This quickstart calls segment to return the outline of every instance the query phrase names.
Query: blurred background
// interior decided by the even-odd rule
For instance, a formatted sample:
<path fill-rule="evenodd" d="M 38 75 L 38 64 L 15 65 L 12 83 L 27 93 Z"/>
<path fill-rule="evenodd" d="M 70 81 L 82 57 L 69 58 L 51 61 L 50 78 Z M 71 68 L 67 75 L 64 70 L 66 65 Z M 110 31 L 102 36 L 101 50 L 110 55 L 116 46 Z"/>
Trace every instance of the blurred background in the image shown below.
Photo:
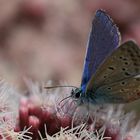
<path fill-rule="evenodd" d="M 69 85 L 79 86 L 81 79 L 83 65 L 87 40 L 90 28 L 91 22 L 97 9 L 105 9 L 112 18 L 119 28 L 121 33 L 123 42 L 129 39 L 133 39 L 140 45 L 140 0 L 119 0 L 115 1 L 107 0 L 0 0 L 0 10 L 1 8 L 0 17 L 0 74 L 1 78 L 16 86 L 18 89 L 23 90 L 25 89 L 24 80 L 25 77 L 37 81 L 41 82 L 51 80 L 56 84 L 61 80 L 67 81 Z M 133 108 L 138 107 L 135 102 Z"/>

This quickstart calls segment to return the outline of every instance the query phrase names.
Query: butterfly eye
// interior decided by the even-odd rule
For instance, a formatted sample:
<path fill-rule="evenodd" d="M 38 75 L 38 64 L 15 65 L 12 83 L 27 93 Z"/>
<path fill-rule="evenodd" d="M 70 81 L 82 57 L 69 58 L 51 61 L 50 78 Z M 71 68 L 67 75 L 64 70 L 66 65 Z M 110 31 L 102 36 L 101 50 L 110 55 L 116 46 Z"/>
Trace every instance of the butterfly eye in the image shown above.
<path fill-rule="evenodd" d="M 81 94 L 82 93 L 78 92 L 75 94 L 75 98 L 79 98 Z"/>
<path fill-rule="evenodd" d="M 81 93 L 82 93 L 81 89 L 78 89 L 78 88 L 74 90 L 73 93 L 73 97 L 77 99 L 81 97 Z"/>

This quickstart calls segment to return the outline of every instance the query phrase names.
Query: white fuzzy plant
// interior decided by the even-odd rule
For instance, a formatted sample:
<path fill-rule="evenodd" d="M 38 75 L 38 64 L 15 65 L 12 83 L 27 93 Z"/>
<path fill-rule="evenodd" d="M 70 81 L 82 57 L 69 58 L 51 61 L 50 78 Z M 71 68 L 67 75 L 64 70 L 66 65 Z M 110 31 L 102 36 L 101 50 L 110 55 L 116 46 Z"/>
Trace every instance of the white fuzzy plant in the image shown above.
<path fill-rule="evenodd" d="M 95 117 L 96 115 L 96 118 L 102 117 L 100 118 L 104 120 L 104 124 L 100 131 L 90 131 L 86 129 L 85 124 L 80 124 L 79 126 L 69 129 L 65 128 L 61 128 L 60 132 L 57 133 L 50 137 L 47 133 L 47 129 L 45 126 L 45 130 L 46 138 L 42 137 L 40 132 L 38 132 L 40 136 L 41 140 L 73 140 L 71 139 L 80 140 L 84 140 L 82 139 L 89 140 L 100 140 L 111 139 L 111 137 L 104 137 L 104 133 L 109 124 L 113 132 L 117 128 L 119 128 L 121 133 L 119 135 L 121 136 L 118 136 L 119 140 L 128 139 L 126 138 L 131 136 L 132 140 L 140 140 L 140 123 L 137 123 L 136 127 L 129 128 L 129 123 L 133 121 L 134 115 L 133 113 L 129 113 L 124 115 L 122 108 L 118 108 L 117 110 L 112 107 L 109 107 L 104 109 L 103 110 L 102 114 L 95 111 L 92 112 Z M 20 98 L 25 98 L 22 96 L 18 96 L 17 92 L 6 83 L 3 80 L 0 84 L 0 135 L 2 140 L 7 140 L 7 138 L 11 138 L 11 140 L 30 140 L 32 139 L 31 134 L 29 137 L 30 131 L 29 133 L 30 128 L 24 129 L 23 131 L 17 132 L 14 131 L 14 128 L 17 122 L 16 123 L 16 119 L 18 112 L 18 103 Z M 66 89 L 62 89 L 50 90 L 48 95 L 45 90 L 40 90 L 40 87 L 36 84 L 35 84 L 31 82 L 29 84 L 28 82 L 29 89 L 32 94 L 31 97 L 35 96 L 34 97 L 37 99 L 37 103 L 39 101 L 41 106 L 44 110 L 47 106 L 55 108 L 56 102 L 60 96 L 61 93 L 61 100 L 69 91 Z M 93 123 L 93 127 L 94 127 L 96 122 L 99 119 L 95 119 Z M 50 100 L 55 102 L 45 102 L 49 100 L 46 99 L 52 99 Z M 80 116 L 80 110 L 78 113 L 79 113 Z"/>

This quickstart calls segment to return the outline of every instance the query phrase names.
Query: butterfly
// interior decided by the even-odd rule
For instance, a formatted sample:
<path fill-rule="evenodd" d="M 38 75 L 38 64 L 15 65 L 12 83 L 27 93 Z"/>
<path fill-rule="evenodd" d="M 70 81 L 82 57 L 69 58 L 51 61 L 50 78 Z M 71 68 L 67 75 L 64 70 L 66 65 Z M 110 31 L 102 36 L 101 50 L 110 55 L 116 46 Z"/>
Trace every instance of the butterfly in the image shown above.
<path fill-rule="evenodd" d="M 105 11 L 101 10 L 97 10 L 94 18 L 92 22 L 92 26 L 88 42 L 86 55 L 84 64 L 84 68 L 80 88 L 72 86 L 67 87 L 74 87 L 71 92 L 71 95 L 63 99 L 60 103 L 69 98 L 72 97 L 72 99 L 76 100 L 78 104 L 84 104 L 89 103 L 93 104 L 118 103 L 128 103 L 140 99 L 140 49 L 137 44 L 133 41 L 128 41 L 120 45 L 121 40 L 120 33 L 117 26 L 113 22 L 109 15 L 107 15 Z M 64 87 L 68 86 L 56 86 L 54 87 L 44 87 L 48 89 L 51 88 Z M 63 107 L 66 104 L 64 103 Z"/>
<path fill-rule="evenodd" d="M 92 23 L 92 27 L 89 38 L 87 49 L 84 66 L 83 74 L 80 88 L 72 89 L 71 94 L 71 98 L 78 100 L 82 104 L 89 103 L 94 104 L 115 103 L 126 103 L 131 102 L 140 98 L 140 49 L 134 41 L 128 41 L 120 45 L 120 35 L 119 31 L 117 27 L 113 22 L 111 18 L 107 15 L 105 11 L 101 10 L 97 10 L 94 18 Z"/>

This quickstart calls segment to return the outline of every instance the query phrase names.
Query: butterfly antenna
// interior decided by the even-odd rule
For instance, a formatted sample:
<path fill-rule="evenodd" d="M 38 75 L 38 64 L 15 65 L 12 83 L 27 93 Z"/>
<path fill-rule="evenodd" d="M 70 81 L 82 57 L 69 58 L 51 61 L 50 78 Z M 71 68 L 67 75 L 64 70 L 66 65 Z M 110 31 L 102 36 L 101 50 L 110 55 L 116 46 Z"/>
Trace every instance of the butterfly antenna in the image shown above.
<path fill-rule="evenodd" d="M 48 87 L 43 87 L 47 89 L 57 88 L 61 87 L 59 88 L 67 87 L 78 88 L 75 86 L 46 86 Z"/>

